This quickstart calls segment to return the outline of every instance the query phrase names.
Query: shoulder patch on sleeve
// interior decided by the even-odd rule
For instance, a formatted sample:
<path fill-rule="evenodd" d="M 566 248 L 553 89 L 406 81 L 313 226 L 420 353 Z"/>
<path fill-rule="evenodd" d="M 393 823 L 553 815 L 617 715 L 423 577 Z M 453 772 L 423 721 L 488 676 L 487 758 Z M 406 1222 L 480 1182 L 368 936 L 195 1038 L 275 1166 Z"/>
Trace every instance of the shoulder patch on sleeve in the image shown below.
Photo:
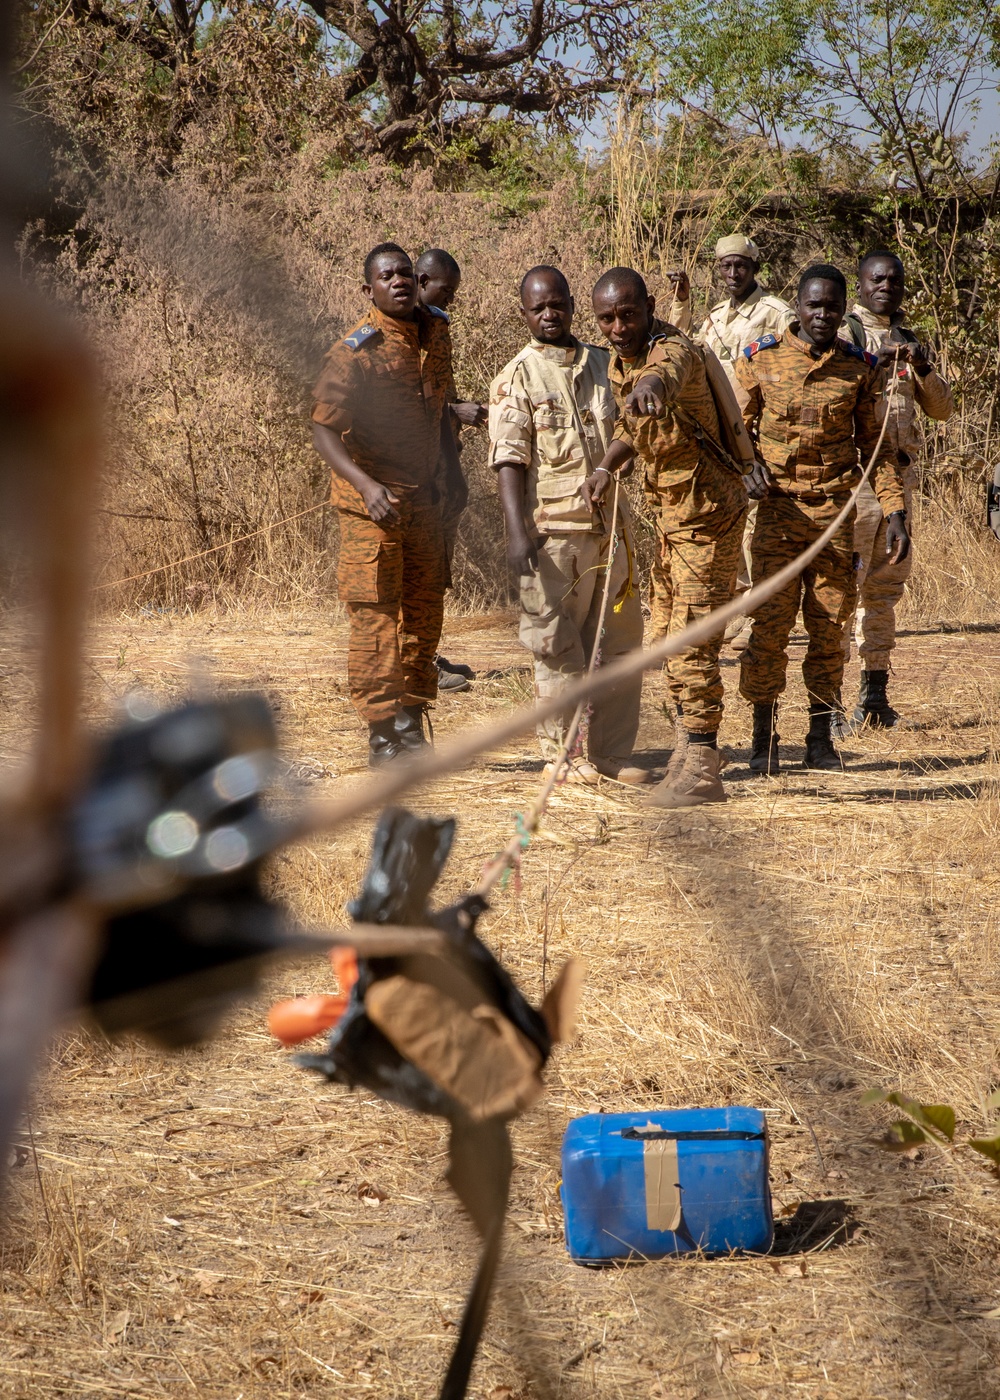
<path fill-rule="evenodd" d="M 742 353 L 749 360 L 753 358 L 760 350 L 771 348 L 778 344 L 778 337 L 769 332 L 765 335 L 745 346 Z"/>
<path fill-rule="evenodd" d="M 365 323 L 345 337 L 343 343 L 356 352 L 372 337 L 380 333 L 377 328 L 369 323 Z"/>
<path fill-rule="evenodd" d="M 850 356 L 861 360 L 870 368 L 876 367 L 878 363 L 878 357 L 864 349 L 838 337 L 836 342 L 839 349 Z"/>
<path fill-rule="evenodd" d="M 433 305 L 427 305 L 425 309 L 434 317 L 443 320 L 446 324 L 450 324 L 450 316 L 444 310 Z"/>

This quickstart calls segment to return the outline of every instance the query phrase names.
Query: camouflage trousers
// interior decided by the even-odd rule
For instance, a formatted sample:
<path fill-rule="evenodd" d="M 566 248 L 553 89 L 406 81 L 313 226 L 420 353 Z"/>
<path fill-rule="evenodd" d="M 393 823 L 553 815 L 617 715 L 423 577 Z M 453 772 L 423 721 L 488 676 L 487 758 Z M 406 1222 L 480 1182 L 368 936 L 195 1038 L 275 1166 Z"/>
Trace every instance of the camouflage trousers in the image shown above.
<path fill-rule="evenodd" d="M 801 605 L 808 640 L 807 652 L 801 671 L 810 701 L 833 703 L 840 689 L 844 667 L 843 631 L 856 599 L 856 577 L 853 566 L 853 522 L 850 516 L 828 545 L 806 570 L 779 592 L 754 610 L 750 642 L 741 658 L 740 693 L 753 703 L 774 701 L 786 688 L 787 645 Z M 752 547 L 755 584 L 761 583 L 794 559 L 821 534 L 845 503 L 846 496 L 793 497 L 784 493 L 773 493 L 760 502 Z"/>
<path fill-rule="evenodd" d="M 659 556 L 653 562 L 650 577 L 650 614 L 647 645 L 659 640 L 668 634 L 672 604 L 670 582 L 664 566 Z M 750 500 L 743 532 L 736 581 L 736 594 L 742 594 L 750 589 L 752 581 L 751 547 L 753 532 L 756 523 L 757 502 Z"/>
<path fill-rule="evenodd" d="M 439 503 L 449 574 L 447 587 L 453 586 L 450 574 L 456 546 L 460 521 L 468 503 L 469 491 L 464 473 L 459 465 L 458 470 L 452 470 L 443 455 L 437 466 L 435 482 L 439 497 Z"/>
<path fill-rule="evenodd" d="M 443 600 L 448 574 L 440 508 L 436 503 L 416 501 L 404 496 L 397 507 L 399 521 L 375 523 L 367 515 L 339 511 L 341 542 L 337 571 L 338 593 L 349 615 L 348 678 L 351 698 L 360 716 L 370 723 L 394 717 L 401 705 L 433 701 L 438 691 L 435 658 L 443 621 Z"/>
<path fill-rule="evenodd" d="M 680 519 L 662 511 L 656 521 L 658 551 L 651 578 L 652 603 L 650 621 L 653 640 L 676 633 L 734 597 L 747 501 L 744 493 L 726 508 L 719 507 L 704 519 Z M 718 660 L 724 634 L 723 629 L 702 645 L 668 658 L 665 666 L 671 699 L 682 710 L 685 727 L 691 732 L 714 733 L 720 727 L 723 711 L 723 684 Z"/>
<path fill-rule="evenodd" d="M 520 578 L 521 617 L 519 639 L 534 655 L 535 693 L 540 700 L 558 695 L 570 680 L 586 671 L 594 644 L 605 585 L 605 572 L 613 537 L 612 533 L 570 532 L 545 536 L 538 545 L 538 568 Z M 630 526 L 621 524 L 611 569 L 610 593 L 598 659 L 605 664 L 642 644 L 642 619 Z M 642 678 L 640 674 L 594 700 L 587 727 L 587 753 L 594 758 L 626 758 L 632 753 L 638 729 Z M 543 757 L 553 759 L 559 753 L 573 709 L 540 724 L 537 733 Z"/>
<path fill-rule="evenodd" d="M 913 548 L 900 564 L 890 564 L 886 549 L 886 520 L 870 483 L 865 483 L 859 497 L 854 528 L 854 550 L 860 560 L 857 608 L 848 618 L 844 630 L 845 661 L 850 659 L 852 636 L 855 641 L 863 670 L 881 671 L 890 669 L 892 651 L 896 645 L 895 609 L 901 598 L 912 568 Z M 904 497 L 908 518 L 911 509 L 914 480 L 912 468 L 904 470 Z"/>

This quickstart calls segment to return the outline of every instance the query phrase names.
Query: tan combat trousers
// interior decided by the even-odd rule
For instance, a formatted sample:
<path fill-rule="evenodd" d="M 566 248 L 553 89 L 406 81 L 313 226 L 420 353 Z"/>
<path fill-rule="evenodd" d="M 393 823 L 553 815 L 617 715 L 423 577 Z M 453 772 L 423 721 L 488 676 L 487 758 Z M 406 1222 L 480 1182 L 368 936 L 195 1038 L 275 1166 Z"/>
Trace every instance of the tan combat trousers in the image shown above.
<path fill-rule="evenodd" d="M 662 517 L 658 522 L 660 579 L 665 590 L 664 609 L 668 617 L 665 635 L 672 635 L 733 598 L 742 539 L 746 494 L 733 512 L 720 509 L 709 527 L 692 528 L 691 524 Z M 715 733 L 720 726 L 723 712 L 723 686 L 719 660 L 724 631 L 721 627 L 716 635 L 699 645 L 667 658 L 665 666 L 671 699 L 682 711 L 684 728 L 693 733 Z"/>
<path fill-rule="evenodd" d="M 812 564 L 786 587 L 754 610 L 750 641 L 741 658 L 740 694 L 754 704 L 773 701 L 786 689 L 787 643 L 801 606 L 809 642 L 802 673 L 810 701 L 834 704 L 841 685 L 844 670 L 843 627 L 856 602 L 856 578 L 853 566 L 853 527 L 850 517 Z M 773 493 L 760 502 L 752 546 L 755 581 L 761 584 L 798 555 L 824 531 L 845 503 L 845 496 L 797 498 L 783 493 Z"/>
<path fill-rule="evenodd" d="M 404 496 L 397 507 L 400 519 L 394 524 L 373 522 L 367 515 L 339 511 L 341 542 L 337 570 L 338 592 L 350 618 L 348 677 L 351 698 L 360 716 L 370 723 L 392 718 L 402 705 L 433 701 L 437 694 L 437 672 L 434 660 L 443 624 L 443 598 L 449 576 L 439 504 L 416 501 Z"/>
<path fill-rule="evenodd" d="M 650 570 L 650 614 L 646 643 L 650 645 L 668 635 L 672 608 L 672 591 L 669 576 L 658 552 Z M 750 501 L 742 537 L 735 590 L 737 596 L 749 590 L 752 580 L 751 546 L 757 511 L 757 501 Z"/>
<path fill-rule="evenodd" d="M 857 607 L 848 618 L 844 630 L 845 661 L 850 660 L 852 637 L 855 641 L 863 670 L 888 672 L 891 662 L 891 653 L 896 644 L 895 609 L 901 598 L 912 568 L 913 550 L 897 565 L 890 564 L 886 550 L 886 520 L 870 482 L 866 482 L 859 496 L 854 532 L 854 550 L 860 560 Z M 911 511 L 914 482 L 912 467 L 904 471 L 904 496 L 908 519 Z"/>
<path fill-rule="evenodd" d="M 535 693 L 539 700 L 558 695 L 570 680 L 587 670 L 600 614 L 612 534 L 570 532 L 545 536 L 538 545 L 538 568 L 520 579 L 521 618 L 518 638 L 534 655 Z M 611 569 L 610 593 L 599 660 L 605 664 L 642 644 L 642 618 L 630 528 L 621 526 Z M 587 731 L 587 752 L 591 758 L 628 758 L 633 750 L 638 730 L 642 675 L 629 680 L 594 701 Z M 537 732 L 543 757 L 548 761 L 558 756 L 573 709 L 538 726 Z"/>

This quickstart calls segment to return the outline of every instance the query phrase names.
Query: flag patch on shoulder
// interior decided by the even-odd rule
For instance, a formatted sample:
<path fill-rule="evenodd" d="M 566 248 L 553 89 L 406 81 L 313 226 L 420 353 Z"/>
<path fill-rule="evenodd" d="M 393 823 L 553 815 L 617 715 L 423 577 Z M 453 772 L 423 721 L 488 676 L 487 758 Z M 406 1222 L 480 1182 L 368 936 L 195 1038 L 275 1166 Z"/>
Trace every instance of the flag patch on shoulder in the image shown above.
<path fill-rule="evenodd" d="M 852 342 L 845 341 L 838 338 L 837 343 L 838 347 L 845 353 L 862 360 L 870 368 L 877 366 L 878 362 L 878 357 L 856 345 Z"/>
<path fill-rule="evenodd" d="M 774 347 L 778 344 L 778 338 L 774 334 L 770 332 L 747 345 L 743 350 L 743 354 L 749 361 L 757 353 L 761 350 Z"/>

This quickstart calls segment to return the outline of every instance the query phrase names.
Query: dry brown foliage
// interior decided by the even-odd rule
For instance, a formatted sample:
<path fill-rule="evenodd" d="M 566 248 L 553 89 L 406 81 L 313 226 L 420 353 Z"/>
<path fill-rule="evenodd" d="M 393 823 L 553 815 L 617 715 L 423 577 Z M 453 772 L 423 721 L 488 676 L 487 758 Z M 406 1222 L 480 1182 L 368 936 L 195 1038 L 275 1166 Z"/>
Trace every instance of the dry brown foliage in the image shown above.
<path fill-rule="evenodd" d="M 464 286 L 454 316 L 456 375 L 462 393 L 483 400 L 490 380 L 523 341 L 516 291 L 524 268 L 550 260 L 566 268 L 578 292 L 581 332 L 587 333 L 587 293 L 600 270 L 594 235 L 570 183 L 554 190 L 527 214 L 511 219 L 490 195 L 439 190 L 430 172 L 404 176 L 386 166 L 328 174 L 328 150 L 319 142 L 294 163 L 279 206 L 273 196 L 210 194 L 195 181 L 110 186 L 92 206 L 92 236 L 99 246 L 82 268 L 64 252 L 48 276 L 78 296 L 103 355 L 109 385 L 111 458 L 101 516 L 102 566 L 98 581 L 107 602 L 179 607 L 240 598 L 313 599 L 327 595 L 336 536 L 326 508 L 202 560 L 120 589 L 108 584 L 271 526 L 324 500 L 327 480 L 309 439 L 309 391 L 324 349 L 363 315 L 361 264 L 372 244 L 390 237 L 417 253 L 429 242 L 449 246 L 464 268 Z M 457 595 L 465 607 L 505 596 L 501 519 L 481 433 L 467 432 L 465 460 L 472 491 L 456 567 Z"/>

